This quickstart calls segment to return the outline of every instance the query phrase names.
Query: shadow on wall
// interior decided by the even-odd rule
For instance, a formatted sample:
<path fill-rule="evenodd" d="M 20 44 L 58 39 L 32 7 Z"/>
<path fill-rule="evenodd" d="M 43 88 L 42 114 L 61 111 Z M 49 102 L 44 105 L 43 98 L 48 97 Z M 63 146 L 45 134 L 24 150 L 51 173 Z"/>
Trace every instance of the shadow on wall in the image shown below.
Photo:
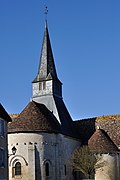
<path fill-rule="evenodd" d="M 41 169 L 40 166 L 41 168 L 40 164 L 40 160 L 39 153 L 36 146 L 35 147 L 35 178 L 36 180 L 40 180 L 41 174 Z"/>

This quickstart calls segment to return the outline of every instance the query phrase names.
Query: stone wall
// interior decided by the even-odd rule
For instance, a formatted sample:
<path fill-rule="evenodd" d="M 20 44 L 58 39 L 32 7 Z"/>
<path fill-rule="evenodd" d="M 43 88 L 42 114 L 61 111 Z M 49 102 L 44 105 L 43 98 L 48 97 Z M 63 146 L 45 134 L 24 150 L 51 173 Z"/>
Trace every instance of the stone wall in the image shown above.
<path fill-rule="evenodd" d="M 101 155 L 101 162 L 97 162 L 99 163 L 103 163 L 102 168 L 101 166 L 98 170 L 97 168 L 96 171 L 95 180 L 119 180 L 119 173 L 118 158 L 118 154 L 105 154 Z"/>
<path fill-rule="evenodd" d="M 20 162 L 22 166 L 22 174 L 20 178 L 23 180 L 35 180 L 40 180 L 41 176 L 41 180 L 45 180 L 46 178 L 45 167 L 46 163 L 49 163 L 50 170 L 49 175 L 46 179 L 55 180 L 60 180 L 64 179 L 68 180 L 73 179 L 71 165 L 70 167 L 69 160 L 72 153 L 76 147 L 80 146 L 80 142 L 72 138 L 65 136 L 61 134 L 48 133 L 44 133 L 40 132 L 42 133 L 19 133 L 9 134 L 8 137 L 9 147 L 9 151 L 14 145 L 17 149 L 17 152 L 15 156 L 11 156 L 9 162 L 9 180 L 17 179 L 16 178 L 13 173 L 13 171 L 16 162 Z M 66 166 L 66 171 L 65 169 Z"/>

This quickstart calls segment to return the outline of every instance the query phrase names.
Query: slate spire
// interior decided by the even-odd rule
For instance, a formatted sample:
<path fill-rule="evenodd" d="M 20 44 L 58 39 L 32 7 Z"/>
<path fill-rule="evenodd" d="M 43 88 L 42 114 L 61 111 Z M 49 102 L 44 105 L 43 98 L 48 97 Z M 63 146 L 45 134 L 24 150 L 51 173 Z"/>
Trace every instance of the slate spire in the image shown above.
<path fill-rule="evenodd" d="M 52 79 L 58 79 L 57 76 L 56 69 L 55 67 L 53 55 L 50 41 L 48 29 L 47 20 L 46 20 L 45 24 L 45 28 L 43 40 L 42 49 L 41 48 L 40 62 L 39 66 L 38 73 L 34 81 L 32 82 L 36 82 L 44 80 L 51 78 Z"/>
<path fill-rule="evenodd" d="M 74 132 L 73 133 L 73 128 L 72 119 L 63 101 L 62 92 L 62 84 L 60 80 L 58 79 L 55 66 L 52 50 L 50 41 L 48 29 L 47 21 L 46 19 L 44 35 L 43 40 L 40 58 L 40 62 L 38 71 L 37 75 L 35 79 L 32 83 L 32 100 L 37 103 L 43 104 L 47 107 L 49 111 L 51 111 L 61 125 L 61 132 L 67 135 L 73 136 Z"/>

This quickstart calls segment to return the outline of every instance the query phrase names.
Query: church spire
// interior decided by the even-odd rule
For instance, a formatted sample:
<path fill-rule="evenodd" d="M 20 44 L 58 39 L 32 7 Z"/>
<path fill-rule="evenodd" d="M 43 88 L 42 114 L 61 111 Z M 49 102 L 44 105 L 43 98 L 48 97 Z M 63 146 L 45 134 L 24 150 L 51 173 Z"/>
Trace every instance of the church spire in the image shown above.
<path fill-rule="evenodd" d="M 49 35 L 47 21 L 47 19 L 45 23 L 45 28 L 42 47 L 41 51 L 40 62 L 40 63 L 37 76 L 33 82 L 39 81 L 51 78 L 52 79 L 58 79 L 55 66 L 54 61 L 51 45 Z"/>
<path fill-rule="evenodd" d="M 62 98 L 62 84 L 58 78 L 57 75 L 54 60 L 51 46 L 48 29 L 47 20 L 46 20 L 45 24 L 45 28 L 43 40 L 41 52 L 40 58 L 40 62 L 37 75 L 33 82 L 33 99 L 36 99 L 36 97 L 40 97 L 41 96 L 53 94 L 55 96 L 59 96 L 57 97 Z"/>
<path fill-rule="evenodd" d="M 71 130 L 72 124 L 71 126 L 72 121 L 71 117 L 63 101 L 62 94 L 62 84 L 58 78 L 57 75 L 54 60 L 51 46 L 48 29 L 47 21 L 46 19 L 43 41 L 40 58 L 40 62 L 38 72 L 36 77 L 32 84 L 32 100 L 38 103 L 44 104 L 54 115 L 57 119 L 61 125 L 64 133 L 68 135 L 71 135 L 72 129 Z"/>

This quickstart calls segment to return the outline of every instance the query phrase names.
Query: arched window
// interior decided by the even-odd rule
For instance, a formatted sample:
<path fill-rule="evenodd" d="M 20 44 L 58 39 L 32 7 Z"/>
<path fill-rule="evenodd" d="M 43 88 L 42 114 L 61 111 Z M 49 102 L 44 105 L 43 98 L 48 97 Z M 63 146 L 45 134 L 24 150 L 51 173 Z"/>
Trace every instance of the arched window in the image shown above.
<path fill-rule="evenodd" d="M 19 162 L 18 161 L 15 165 L 15 176 L 21 175 L 21 163 Z"/>
<path fill-rule="evenodd" d="M 45 164 L 45 173 L 47 177 L 48 177 L 50 173 L 50 169 L 49 164 L 47 161 Z"/>

